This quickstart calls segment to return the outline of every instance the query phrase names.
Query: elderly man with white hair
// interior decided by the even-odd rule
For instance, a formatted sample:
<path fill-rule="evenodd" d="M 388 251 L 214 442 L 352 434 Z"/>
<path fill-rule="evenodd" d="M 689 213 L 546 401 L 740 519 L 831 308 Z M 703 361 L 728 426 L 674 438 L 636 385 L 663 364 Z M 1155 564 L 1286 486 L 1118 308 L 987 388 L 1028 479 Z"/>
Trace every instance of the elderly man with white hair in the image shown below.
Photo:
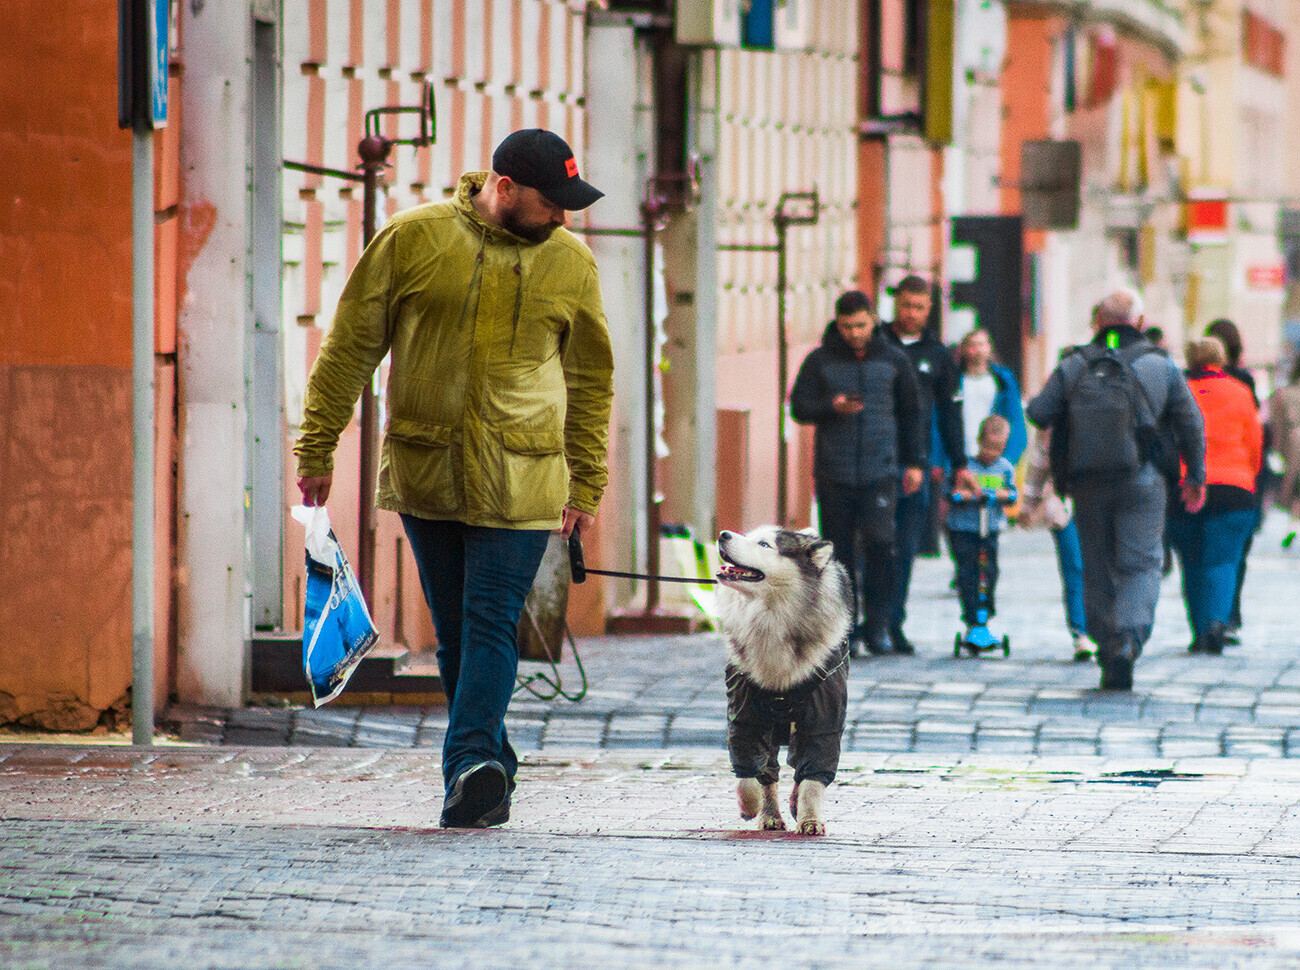
<path fill-rule="evenodd" d="M 1141 295 L 1125 286 L 1112 291 L 1093 311 L 1094 340 L 1066 353 L 1025 413 L 1039 428 L 1053 428 L 1053 479 L 1058 492 L 1073 495 L 1084 570 L 1085 610 L 1089 637 L 1096 643 L 1103 690 L 1131 690 L 1134 664 L 1152 630 L 1162 574 L 1165 515 L 1171 480 L 1178 482 L 1179 458 L 1188 470 L 1178 498 L 1194 513 L 1205 499 L 1205 442 L 1202 416 L 1181 371 L 1165 352 L 1153 346 L 1143 335 L 1144 318 Z"/>

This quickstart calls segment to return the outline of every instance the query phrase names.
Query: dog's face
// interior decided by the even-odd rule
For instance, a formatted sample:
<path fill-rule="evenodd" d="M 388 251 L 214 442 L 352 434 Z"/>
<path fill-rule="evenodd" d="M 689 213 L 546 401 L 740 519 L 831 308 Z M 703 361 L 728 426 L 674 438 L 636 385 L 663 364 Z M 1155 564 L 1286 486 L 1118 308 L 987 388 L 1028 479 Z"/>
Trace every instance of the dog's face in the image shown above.
<path fill-rule="evenodd" d="M 763 586 L 787 587 L 820 575 L 831 560 L 833 548 L 831 543 L 810 530 L 797 532 L 773 526 L 763 526 L 743 535 L 727 531 L 721 533 L 718 541 L 719 555 L 722 565 L 717 574 L 720 583 L 743 594 L 758 595 Z"/>

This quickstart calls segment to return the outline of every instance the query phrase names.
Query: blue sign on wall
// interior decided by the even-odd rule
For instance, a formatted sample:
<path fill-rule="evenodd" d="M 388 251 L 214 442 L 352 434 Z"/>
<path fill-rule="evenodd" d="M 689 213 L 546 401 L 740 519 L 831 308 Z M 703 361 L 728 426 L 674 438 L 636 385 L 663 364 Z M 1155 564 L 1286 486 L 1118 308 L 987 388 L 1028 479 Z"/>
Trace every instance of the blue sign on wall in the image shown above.
<path fill-rule="evenodd" d="M 165 127 L 167 122 L 168 98 L 170 0 L 149 0 L 153 9 L 152 14 L 151 47 L 152 59 L 149 88 L 151 92 L 153 128 Z"/>
<path fill-rule="evenodd" d="M 748 11 L 743 13 L 742 28 L 742 45 L 747 48 L 770 49 L 774 48 L 774 19 L 773 0 L 751 0 Z"/>

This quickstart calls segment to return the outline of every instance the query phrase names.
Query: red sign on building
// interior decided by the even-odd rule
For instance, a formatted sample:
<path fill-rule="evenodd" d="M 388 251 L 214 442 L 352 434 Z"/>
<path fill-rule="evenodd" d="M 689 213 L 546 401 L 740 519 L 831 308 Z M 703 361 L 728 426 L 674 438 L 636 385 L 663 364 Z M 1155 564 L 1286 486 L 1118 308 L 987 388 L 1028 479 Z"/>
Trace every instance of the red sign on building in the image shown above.
<path fill-rule="evenodd" d="M 1228 217 L 1228 203 L 1226 198 L 1220 195 L 1212 197 L 1192 197 L 1185 204 L 1185 223 L 1188 242 L 1195 243 L 1221 243 L 1227 241 Z"/>

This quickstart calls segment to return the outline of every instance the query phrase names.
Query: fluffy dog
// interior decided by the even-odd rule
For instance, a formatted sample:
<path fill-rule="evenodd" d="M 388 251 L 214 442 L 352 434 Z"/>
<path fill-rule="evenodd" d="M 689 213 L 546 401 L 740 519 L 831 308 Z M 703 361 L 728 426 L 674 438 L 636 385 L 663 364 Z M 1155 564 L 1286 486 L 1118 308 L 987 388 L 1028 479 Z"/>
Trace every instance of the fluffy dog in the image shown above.
<path fill-rule="evenodd" d="M 733 770 L 740 780 L 737 791 L 742 818 L 759 818 L 762 829 L 786 829 L 778 802 L 779 746 L 788 744 L 788 763 L 795 769 L 795 785 L 789 803 L 800 834 L 824 835 L 823 796 L 837 769 L 846 711 L 851 590 L 846 570 L 832 557 L 832 544 L 810 531 L 795 532 L 767 525 L 743 535 L 723 531 L 719 537 L 718 606 L 727 643 L 728 746 Z"/>

